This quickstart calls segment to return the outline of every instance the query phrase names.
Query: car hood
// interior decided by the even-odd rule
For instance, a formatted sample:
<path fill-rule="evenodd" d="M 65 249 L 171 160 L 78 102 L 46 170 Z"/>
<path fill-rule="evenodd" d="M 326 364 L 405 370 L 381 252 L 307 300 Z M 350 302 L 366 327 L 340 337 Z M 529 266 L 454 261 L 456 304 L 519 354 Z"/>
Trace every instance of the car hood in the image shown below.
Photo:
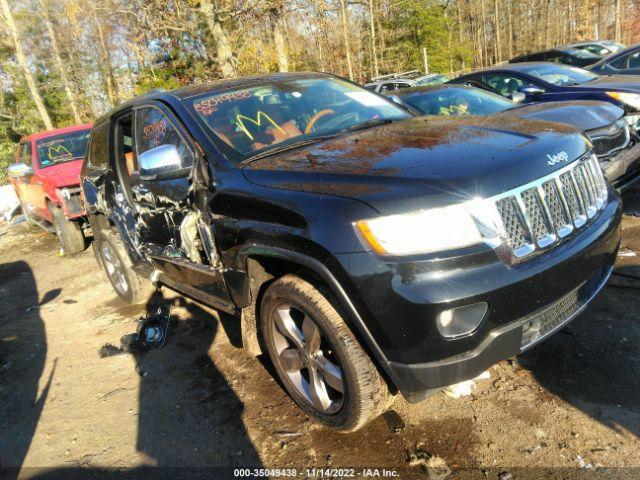
<path fill-rule="evenodd" d="M 601 76 L 592 81 L 576 85 L 577 87 L 586 88 L 591 88 L 601 90 L 617 89 L 624 90 L 628 90 L 636 92 L 640 92 L 640 76 L 636 75 L 601 75 Z"/>
<path fill-rule="evenodd" d="M 400 213 L 409 209 L 458 203 L 476 197 L 488 197 L 527 183 L 562 168 L 563 164 L 548 165 L 548 157 L 564 150 L 571 161 L 587 151 L 586 139 L 572 126 L 552 123 L 524 120 L 510 116 L 494 119 L 488 117 L 470 116 L 466 117 L 419 117 L 349 134 L 306 147 L 253 161 L 243 168 L 244 175 L 250 182 L 267 187 L 354 198 L 364 201 L 383 214 Z"/>
<path fill-rule="evenodd" d="M 75 186 L 80 184 L 80 173 L 82 165 L 82 158 L 70 161 L 56 164 L 40 168 L 39 172 L 41 176 L 45 177 L 54 187 L 59 188 L 67 186 Z"/>
<path fill-rule="evenodd" d="M 495 114 L 494 117 L 504 115 L 514 115 L 524 119 L 550 121 L 561 123 L 571 124 L 584 131 L 605 127 L 614 123 L 624 115 L 623 109 L 611 103 L 595 101 L 566 101 L 564 102 L 549 102 L 523 105 L 499 114 Z"/>

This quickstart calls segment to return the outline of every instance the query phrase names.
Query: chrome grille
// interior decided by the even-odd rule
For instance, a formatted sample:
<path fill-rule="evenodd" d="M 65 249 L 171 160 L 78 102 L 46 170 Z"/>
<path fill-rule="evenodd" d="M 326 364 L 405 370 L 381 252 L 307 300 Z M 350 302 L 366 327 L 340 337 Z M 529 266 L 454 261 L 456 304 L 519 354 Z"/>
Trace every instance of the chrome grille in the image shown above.
<path fill-rule="evenodd" d="M 499 245 L 506 245 L 510 251 L 510 262 L 520 262 L 535 252 L 551 246 L 574 231 L 584 226 L 605 204 L 608 192 L 607 185 L 595 155 L 589 154 L 564 168 L 536 181 L 493 198 L 499 217 L 498 227 Z"/>
<path fill-rule="evenodd" d="M 505 230 L 509 232 L 509 233 L 504 239 L 511 249 L 516 250 L 523 247 L 529 243 L 529 237 L 524 227 L 525 222 L 519 217 L 520 213 L 520 210 L 514 197 L 510 197 L 498 201 L 497 205 Z"/>

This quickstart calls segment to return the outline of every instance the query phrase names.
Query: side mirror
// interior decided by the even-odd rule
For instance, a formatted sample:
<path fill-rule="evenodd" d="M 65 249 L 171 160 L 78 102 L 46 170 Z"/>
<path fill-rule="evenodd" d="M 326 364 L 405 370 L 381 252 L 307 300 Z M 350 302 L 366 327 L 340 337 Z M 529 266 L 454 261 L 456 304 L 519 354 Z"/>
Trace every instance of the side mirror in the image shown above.
<path fill-rule="evenodd" d="M 533 86 L 529 86 L 527 87 L 522 87 L 518 89 L 518 91 L 526 95 L 536 95 L 540 94 L 545 93 L 545 90 L 538 87 Z"/>
<path fill-rule="evenodd" d="M 181 159 L 177 149 L 174 145 L 162 145 L 151 149 L 139 155 L 138 160 L 140 175 L 140 180 L 146 181 L 172 179 L 182 177 L 188 175 L 189 168 L 183 168 L 181 164 Z"/>
<path fill-rule="evenodd" d="M 13 178 L 20 178 L 32 175 L 34 173 L 32 168 L 24 163 L 17 163 L 9 166 L 8 169 L 8 174 Z"/>
<path fill-rule="evenodd" d="M 524 101 L 526 99 L 526 95 L 522 92 L 518 91 L 512 93 L 511 96 L 512 101 L 516 103 L 520 103 Z"/>
<path fill-rule="evenodd" d="M 402 102 L 398 95 L 392 95 L 388 97 L 394 102 L 398 104 L 402 105 Z"/>

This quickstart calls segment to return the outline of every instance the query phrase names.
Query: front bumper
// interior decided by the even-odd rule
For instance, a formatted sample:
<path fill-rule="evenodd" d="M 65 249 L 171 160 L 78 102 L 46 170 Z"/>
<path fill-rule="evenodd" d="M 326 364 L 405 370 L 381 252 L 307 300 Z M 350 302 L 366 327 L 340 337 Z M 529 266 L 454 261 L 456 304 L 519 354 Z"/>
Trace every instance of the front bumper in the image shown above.
<path fill-rule="evenodd" d="M 86 216 L 86 213 L 80 187 L 68 187 L 63 190 L 67 193 L 65 195 L 61 195 L 62 189 L 58 190 L 60 202 L 66 218 L 71 219 Z"/>
<path fill-rule="evenodd" d="M 502 360 L 523 352 L 544 340 L 565 326 L 585 309 L 590 301 L 596 296 L 605 285 L 614 267 L 606 265 L 581 285 L 551 304 L 522 319 L 514 321 L 503 327 L 493 330 L 477 348 L 462 355 L 431 363 L 408 365 L 391 363 L 390 366 L 403 384 L 410 386 L 409 391 L 402 391 L 404 397 L 412 404 L 424 399 L 429 393 L 442 387 L 475 377 L 492 365 Z"/>
<path fill-rule="evenodd" d="M 433 262 L 385 263 L 370 253 L 345 254 L 338 258 L 355 284 L 352 296 L 371 335 L 384 355 L 384 369 L 401 393 L 410 401 L 419 401 L 432 391 L 476 376 L 497 362 L 519 353 L 556 331 L 577 315 L 604 285 L 614 263 L 620 239 L 621 208 L 617 198 L 611 194 L 611 200 L 589 227 L 568 241 L 535 258 L 517 265 L 508 266 L 496 259 L 495 252 Z M 486 301 L 489 307 L 485 318 L 472 334 L 460 339 L 445 339 L 438 332 L 434 319 L 444 309 Z"/>
<path fill-rule="evenodd" d="M 605 160 L 601 160 L 600 163 L 602 169 L 612 186 L 619 191 L 623 191 L 636 183 L 640 178 L 640 143 L 628 148 L 626 148 L 610 158 Z"/>

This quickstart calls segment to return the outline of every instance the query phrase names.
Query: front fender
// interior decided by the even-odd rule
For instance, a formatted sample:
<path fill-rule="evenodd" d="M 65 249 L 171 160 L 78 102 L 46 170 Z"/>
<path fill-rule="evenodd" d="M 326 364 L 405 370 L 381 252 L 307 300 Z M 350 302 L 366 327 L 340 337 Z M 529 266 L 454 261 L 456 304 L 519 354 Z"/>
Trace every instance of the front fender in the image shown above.
<path fill-rule="evenodd" d="M 244 263 L 248 277 L 249 270 L 248 261 L 253 258 L 267 258 L 285 261 L 312 272 L 323 281 L 335 297 L 346 314 L 345 320 L 350 326 L 364 348 L 387 377 L 394 385 L 398 385 L 396 373 L 389 367 L 389 362 L 371 333 L 343 285 L 338 278 L 328 267 L 332 262 L 327 260 L 321 261 L 303 253 L 279 247 L 261 244 L 251 244 L 243 248 L 238 255 L 238 263 Z M 253 300 L 251 286 L 245 284 L 243 291 L 245 306 L 249 306 Z M 252 279 L 248 279 L 250 284 Z"/>

